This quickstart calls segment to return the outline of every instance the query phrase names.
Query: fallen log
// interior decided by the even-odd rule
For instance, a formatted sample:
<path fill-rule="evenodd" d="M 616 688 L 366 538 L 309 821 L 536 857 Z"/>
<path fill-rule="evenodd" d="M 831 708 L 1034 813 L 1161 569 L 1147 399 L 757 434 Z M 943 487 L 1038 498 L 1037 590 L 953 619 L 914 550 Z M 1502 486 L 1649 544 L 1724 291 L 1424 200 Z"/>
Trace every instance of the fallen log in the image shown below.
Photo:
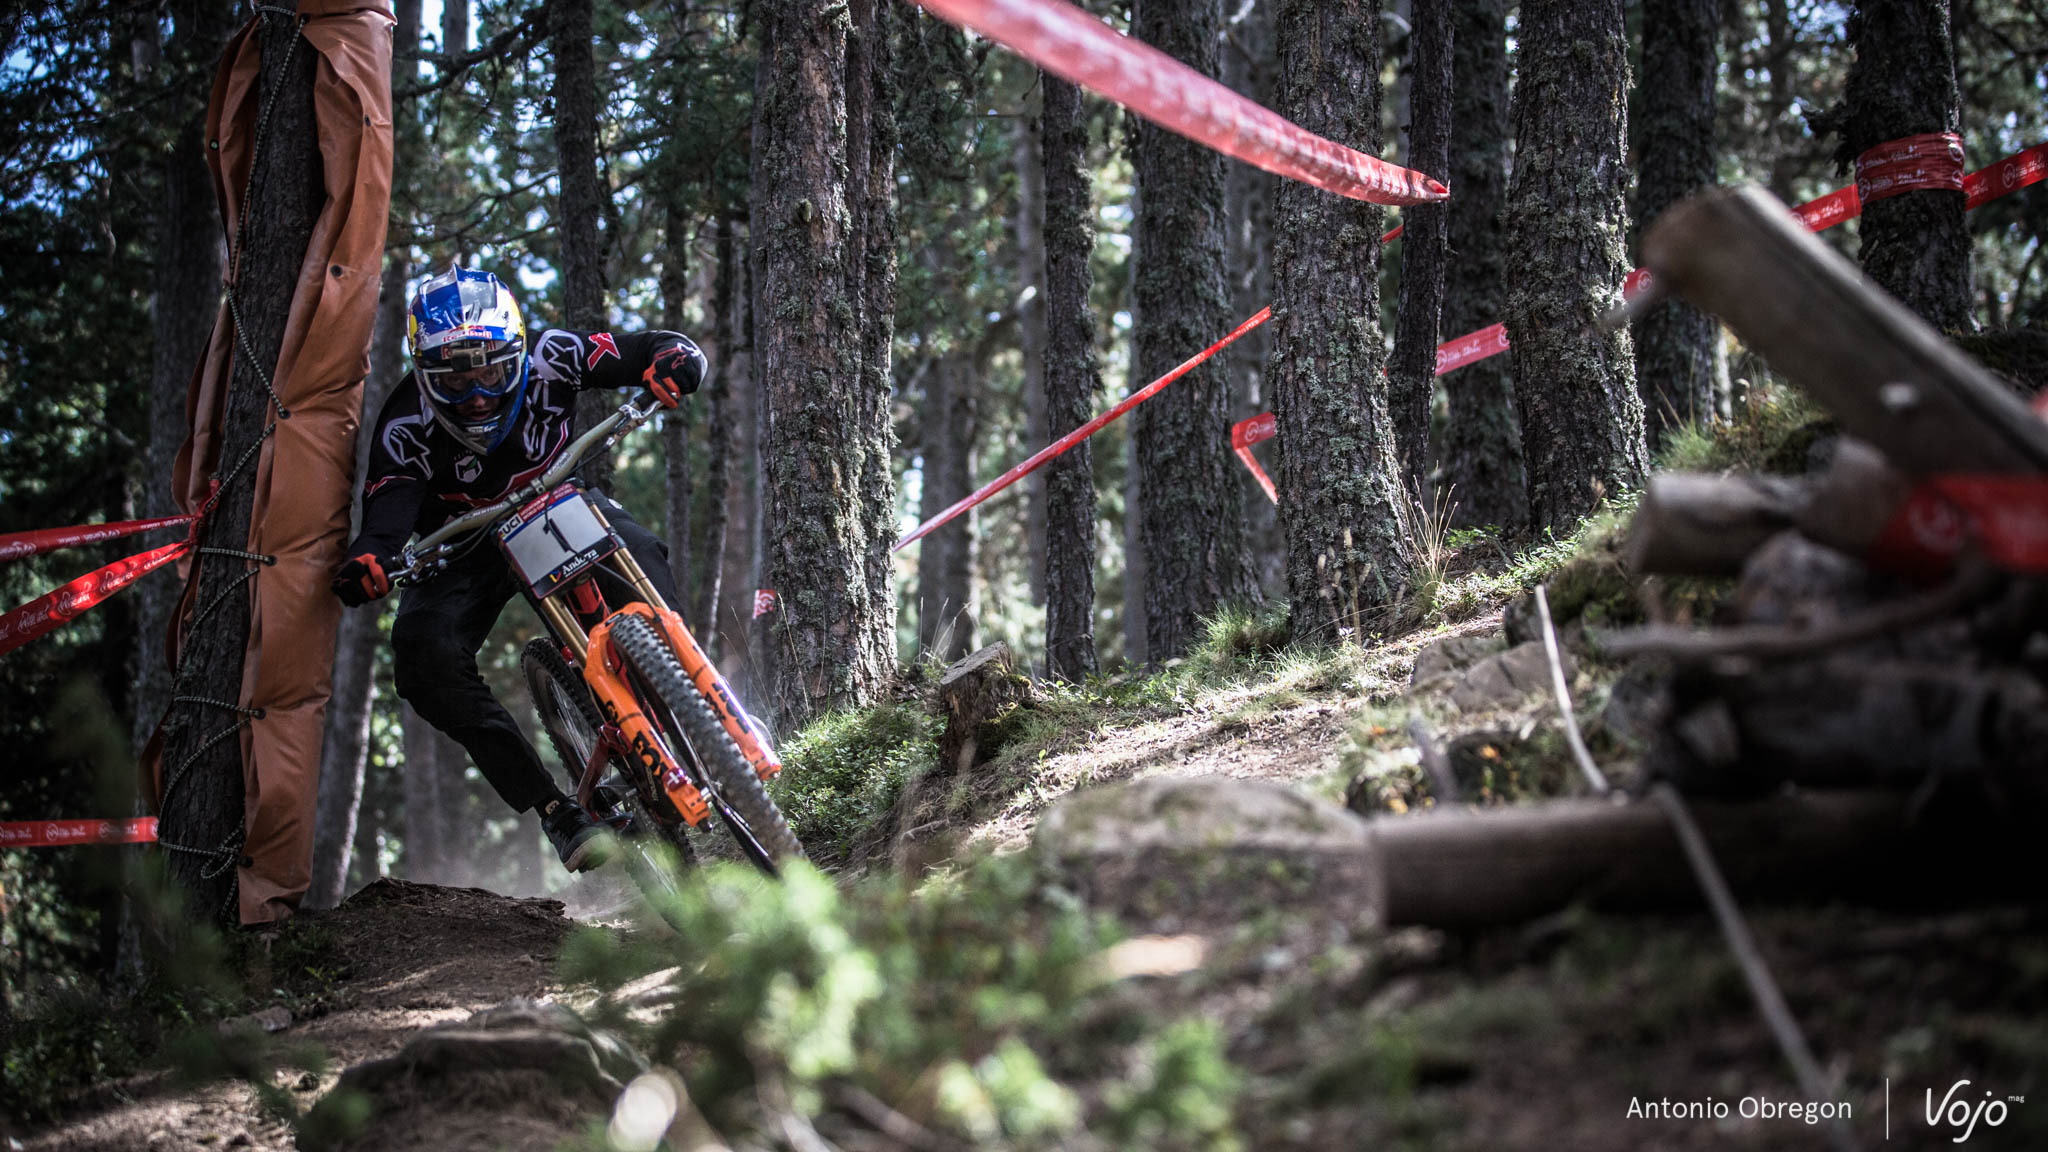
<path fill-rule="evenodd" d="M 1919 317 L 1864 279 L 1853 265 L 1804 228 L 1786 206 L 1759 188 L 1744 187 L 1703 193 L 1665 210 L 1644 240 L 1644 256 L 1660 288 L 1722 318 L 1747 344 L 1819 401 L 1850 433 L 1867 441 L 1910 477 L 1956 472 L 2048 472 L 2048 424 L 2034 418 L 2007 385 L 1953 346 Z"/>
<path fill-rule="evenodd" d="M 1368 906 L 1380 925 L 1472 930 L 1523 923 L 1583 902 L 1608 911 L 1681 910 L 1703 906 L 1696 882 L 1664 813 L 1650 803 L 1589 799 L 1552 802 L 1538 806 L 1460 811 L 1439 810 L 1373 820 L 1367 833 Z M 1990 832 L 1981 816 L 1910 824 L 1904 793 L 1873 791 L 1792 793 L 1750 803 L 1697 802 L 1694 813 L 1736 896 L 1781 902 L 1818 899 L 1907 904 L 1985 894 L 1985 885 L 2013 875 L 2010 863 L 1989 858 L 2016 854 L 2015 846 Z"/>
<path fill-rule="evenodd" d="M 1693 473 L 1659 473 L 1650 480 L 1632 520 L 1624 555 L 1625 570 L 1638 575 L 1652 574 L 1717 576 L 1738 574 L 1749 557 L 1777 533 L 1794 525 L 1807 506 L 1811 483 L 1794 478 L 1761 476 L 1723 476 Z"/>

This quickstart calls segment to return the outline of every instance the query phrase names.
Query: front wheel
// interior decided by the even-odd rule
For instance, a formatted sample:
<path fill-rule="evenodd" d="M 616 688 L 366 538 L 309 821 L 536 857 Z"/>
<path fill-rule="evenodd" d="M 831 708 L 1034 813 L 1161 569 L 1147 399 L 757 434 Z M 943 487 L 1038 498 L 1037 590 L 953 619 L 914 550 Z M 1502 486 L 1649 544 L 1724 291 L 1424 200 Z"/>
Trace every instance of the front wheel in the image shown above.
<path fill-rule="evenodd" d="M 683 670 L 654 623 L 641 615 L 624 615 L 611 627 L 611 639 L 649 697 L 646 703 L 672 741 L 678 732 L 688 746 L 670 748 L 682 763 L 693 753 L 703 778 L 698 781 L 709 802 L 745 854 L 764 871 L 774 875 L 780 862 L 804 858 L 803 849 L 753 768 Z"/>
<path fill-rule="evenodd" d="M 570 781 L 571 794 L 576 790 L 582 769 L 599 746 L 603 722 L 584 680 L 565 660 L 553 641 L 543 636 L 530 642 L 522 654 L 521 664 L 538 717 Z M 652 778 L 629 757 L 611 756 L 613 768 L 624 774 L 635 793 L 621 796 L 609 810 L 591 812 L 592 817 L 612 825 L 621 811 L 629 815 L 628 868 L 652 898 L 673 890 L 664 870 L 647 851 L 646 839 L 657 839 L 669 845 L 681 866 L 694 866 L 695 855 L 685 833 L 686 826 Z M 623 790 L 599 786 L 600 795 Z"/>

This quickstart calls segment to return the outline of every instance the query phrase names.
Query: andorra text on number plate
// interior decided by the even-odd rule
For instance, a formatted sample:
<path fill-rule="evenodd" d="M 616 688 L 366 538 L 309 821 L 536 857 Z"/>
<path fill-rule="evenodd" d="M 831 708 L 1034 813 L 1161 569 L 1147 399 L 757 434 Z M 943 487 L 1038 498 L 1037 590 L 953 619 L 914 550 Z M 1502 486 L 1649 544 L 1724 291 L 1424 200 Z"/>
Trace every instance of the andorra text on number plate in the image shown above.
<path fill-rule="evenodd" d="M 497 528 L 499 542 L 516 570 L 537 598 L 548 596 L 622 546 L 596 509 L 573 483 L 565 484 L 531 502 Z"/>

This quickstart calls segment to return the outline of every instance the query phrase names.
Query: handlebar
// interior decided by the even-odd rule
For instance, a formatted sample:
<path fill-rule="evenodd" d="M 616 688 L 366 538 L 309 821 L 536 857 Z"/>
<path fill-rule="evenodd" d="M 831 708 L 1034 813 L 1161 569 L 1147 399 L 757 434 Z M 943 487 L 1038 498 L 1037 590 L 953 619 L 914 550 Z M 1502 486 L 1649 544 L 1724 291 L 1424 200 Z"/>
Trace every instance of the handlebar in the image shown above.
<path fill-rule="evenodd" d="M 594 449 L 610 446 L 648 420 L 662 406 L 651 390 L 644 390 L 570 444 L 542 475 L 496 502 L 472 510 L 454 518 L 404 549 L 404 566 L 388 574 L 393 587 L 403 587 L 420 582 L 440 570 L 448 561 L 451 542 L 500 520 L 510 512 L 563 483 Z"/>

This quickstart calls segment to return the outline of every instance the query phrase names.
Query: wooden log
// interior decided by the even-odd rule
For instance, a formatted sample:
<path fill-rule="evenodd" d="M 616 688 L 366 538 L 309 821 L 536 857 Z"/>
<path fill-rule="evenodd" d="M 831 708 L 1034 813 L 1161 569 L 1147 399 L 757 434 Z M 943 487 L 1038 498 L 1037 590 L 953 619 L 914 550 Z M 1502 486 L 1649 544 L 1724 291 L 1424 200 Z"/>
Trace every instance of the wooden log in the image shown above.
<path fill-rule="evenodd" d="M 1702 907 L 1695 881 L 1666 816 L 1650 803 L 1586 799 L 1515 808 L 1431 812 L 1373 820 L 1368 830 L 1368 904 L 1381 925 L 1471 930 L 1521 923 L 1585 901 L 1602 910 L 1640 911 Z M 1779 901 L 1820 898 L 1889 902 L 1937 897 L 1945 891 L 1982 893 L 1984 884 L 1999 873 L 1985 858 L 2005 847 L 1975 819 L 1911 828 L 1903 792 L 1796 792 L 1750 803 L 1698 802 L 1694 813 L 1737 896 Z"/>
<path fill-rule="evenodd" d="M 1659 473 L 1650 480 L 1632 520 L 1624 554 L 1625 570 L 1637 574 L 1700 575 L 1732 575 L 1738 573 L 1747 559 L 1776 533 L 1792 526 L 1804 510 L 1810 494 L 1810 483 L 1796 478 L 1761 476 L 1724 476 L 1690 473 Z"/>
<path fill-rule="evenodd" d="M 946 727 L 941 737 L 937 768 L 938 773 L 962 773 L 995 750 L 987 747 L 990 734 L 985 726 L 1030 696 L 1029 681 L 1016 673 L 1008 645 L 997 641 L 953 663 L 942 678 L 937 691 L 946 716 Z"/>
<path fill-rule="evenodd" d="M 1644 240 L 1643 255 L 1660 288 L 1721 317 L 1749 345 L 1826 407 L 1848 431 L 1872 444 L 1909 477 L 1949 472 L 2028 472 L 2048 470 L 2048 424 L 2033 417 L 2008 386 L 1943 339 L 1932 327 L 1872 284 L 1853 265 L 1804 228 L 1785 205 L 1756 187 L 1706 191 L 1663 212 Z"/>

